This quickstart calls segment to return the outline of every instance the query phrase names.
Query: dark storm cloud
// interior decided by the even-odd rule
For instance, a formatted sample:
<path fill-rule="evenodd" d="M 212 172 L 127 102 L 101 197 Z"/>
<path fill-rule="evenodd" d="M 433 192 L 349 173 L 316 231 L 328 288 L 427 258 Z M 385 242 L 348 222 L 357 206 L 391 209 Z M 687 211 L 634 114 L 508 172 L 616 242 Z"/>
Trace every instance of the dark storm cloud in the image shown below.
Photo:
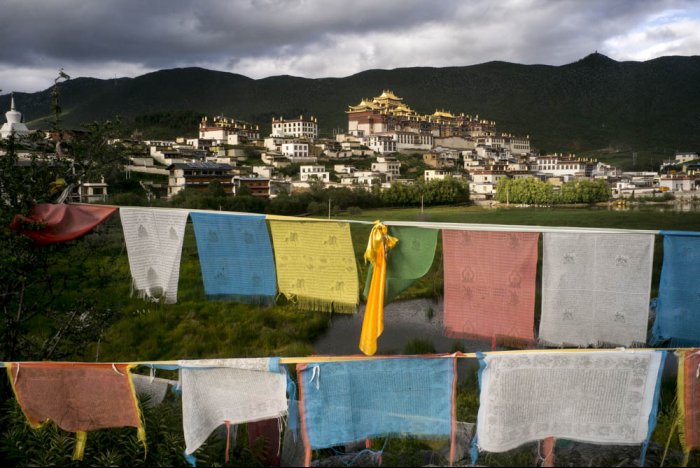
<path fill-rule="evenodd" d="M 571 62 L 597 49 L 618 59 L 642 57 L 651 50 L 685 53 L 698 43 L 693 27 L 698 21 L 683 14 L 693 4 L 680 0 L 651 1 L 481 0 L 474 1 L 448 0 L 427 2 L 423 0 L 289 1 L 260 0 L 234 1 L 163 1 L 5 0 L 0 2 L 0 10 L 4 19 L 0 34 L 0 87 L 6 92 L 12 89 L 30 91 L 46 88 L 61 66 L 73 76 L 133 76 L 153 70 L 183 66 L 199 66 L 244 74 L 256 78 L 284 73 L 309 77 L 342 76 L 373 68 L 465 65 L 493 60 L 556 65 Z M 667 13 L 674 12 L 674 20 L 658 24 L 650 21 Z M 646 49 L 640 51 L 633 39 L 644 33 Z M 660 36 L 663 47 L 647 38 Z"/>

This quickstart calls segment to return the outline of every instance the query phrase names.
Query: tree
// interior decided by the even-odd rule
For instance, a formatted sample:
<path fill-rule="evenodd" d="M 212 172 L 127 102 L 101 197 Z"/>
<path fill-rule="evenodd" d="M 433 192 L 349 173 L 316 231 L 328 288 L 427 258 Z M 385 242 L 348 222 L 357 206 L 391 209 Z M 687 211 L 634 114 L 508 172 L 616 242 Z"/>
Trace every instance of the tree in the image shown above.
<path fill-rule="evenodd" d="M 121 176 L 123 154 L 120 148 L 108 145 L 108 140 L 116 129 L 112 123 L 94 123 L 87 126 L 87 131 L 75 136 L 69 141 L 63 140 L 63 133 L 59 127 L 60 107 L 58 103 L 58 85 L 53 92 L 52 109 L 55 114 L 55 134 L 59 136 L 56 156 L 36 151 L 29 160 L 20 161 L 17 151 L 17 142 L 13 134 L 4 144 L 5 155 L 0 158 L 0 360 L 49 359 L 73 354 L 87 342 L 96 341 L 114 311 L 96 309 L 90 296 L 65 294 L 71 288 L 85 280 L 86 275 L 93 275 L 92 280 L 99 282 L 113 272 L 107 267 L 97 273 L 85 266 L 96 245 L 104 240 L 93 236 L 92 240 L 39 248 L 26 238 L 9 229 L 9 225 L 16 214 L 28 215 L 34 203 L 54 201 L 65 186 L 84 180 L 94 180 L 99 177 L 117 178 Z M 56 275 L 61 265 L 70 265 L 70 274 Z M 62 71 L 56 81 L 68 78 Z"/>

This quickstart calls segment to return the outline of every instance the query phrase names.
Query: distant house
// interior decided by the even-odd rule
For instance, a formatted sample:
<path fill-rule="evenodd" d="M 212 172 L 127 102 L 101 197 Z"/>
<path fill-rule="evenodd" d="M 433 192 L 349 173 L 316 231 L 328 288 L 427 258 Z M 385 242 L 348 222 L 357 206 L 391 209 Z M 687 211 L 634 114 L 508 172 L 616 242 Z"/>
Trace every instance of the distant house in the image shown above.
<path fill-rule="evenodd" d="M 504 166 L 494 166 L 476 170 L 470 172 L 470 181 L 469 185 L 471 193 L 479 194 L 489 196 L 495 195 L 498 181 L 502 178 L 508 177 L 507 173 Z"/>
<path fill-rule="evenodd" d="M 218 181 L 226 193 L 234 193 L 232 177 L 233 167 L 227 164 L 223 164 L 208 162 L 195 162 L 191 163 L 175 163 L 168 166 L 169 177 L 168 190 L 168 197 L 172 197 L 187 187 L 203 190 L 213 181 Z"/>
<path fill-rule="evenodd" d="M 443 180 L 447 177 L 459 178 L 462 176 L 458 173 L 454 173 L 452 170 L 436 169 L 429 170 L 424 170 L 424 178 L 425 182 L 429 182 L 432 180 Z"/>
<path fill-rule="evenodd" d="M 372 135 L 366 138 L 368 148 L 369 147 L 372 150 L 377 153 L 384 154 L 395 153 L 397 150 L 397 145 L 395 140 L 391 136 L 379 135 Z"/>
<path fill-rule="evenodd" d="M 371 168 L 372 172 L 377 172 L 385 175 L 385 181 L 389 183 L 400 176 L 400 171 L 401 163 L 395 157 L 387 156 L 377 156 L 377 162 L 371 164 Z"/>
<path fill-rule="evenodd" d="M 233 191 L 234 195 L 239 194 L 241 188 L 245 188 L 251 192 L 252 196 L 262 198 L 270 198 L 270 179 L 263 177 L 254 177 L 234 176 L 232 180 L 233 182 Z"/>
<path fill-rule="evenodd" d="M 81 183 L 78 187 L 78 198 L 80 202 L 94 203 L 97 202 L 104 202 L 107 200 L 108 192 L 108 184 L 104 182 L 104 177 L 101 182 Z"/>
<path fill-rule="evenodd" d="M 691 191 L 695 190 L 695 177 L 684 174 L 676 174 L 672 175 L 661 176 L 659 182 L 659 186 L 662 191 L 683 192 Z"/>
<path fill-rule="evenodd" d="M 693 152 L 686 152 L 680 153 L 680 152 L 675 154 L 675 162 L 678 163 L 683 163 L 699 159 L 698 154 Z"/>
<path fill-rule="evenodd" d="M 315 179 L 325 183 L 327 183 L 330 181 L 330 177 L 329 173 L 324 166 L 300 166 L 300 181 L 304 182 Z"/>

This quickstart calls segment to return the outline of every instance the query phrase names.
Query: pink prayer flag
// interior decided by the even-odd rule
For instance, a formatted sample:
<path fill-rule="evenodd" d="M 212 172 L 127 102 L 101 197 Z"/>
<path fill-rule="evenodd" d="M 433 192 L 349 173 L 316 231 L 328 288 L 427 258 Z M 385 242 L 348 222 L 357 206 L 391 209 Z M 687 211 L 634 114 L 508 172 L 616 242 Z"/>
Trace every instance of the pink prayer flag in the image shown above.
<path fill-rule="evenodd" d="M 539 233 L 493 232 L 443 230 L 444 282 L 444 322 L 447 335 L 459 338 L 506 338 L 529 341 L 534 339 L 534 316 Z"/>

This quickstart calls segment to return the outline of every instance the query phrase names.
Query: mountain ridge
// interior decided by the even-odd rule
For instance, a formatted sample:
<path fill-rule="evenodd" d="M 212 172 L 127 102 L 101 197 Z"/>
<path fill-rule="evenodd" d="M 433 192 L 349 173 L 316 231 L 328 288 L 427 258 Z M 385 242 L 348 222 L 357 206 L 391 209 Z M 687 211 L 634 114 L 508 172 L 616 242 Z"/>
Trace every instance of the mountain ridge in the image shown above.
<path fill-rule="evenodd" d="M 530 65 L 496 61 L 461 67 L 407 67 L 390 70 L 379 69 L 367 70 L 346 77 L 308 78 L 285 75 L 254 79 L 240 74 L 190 67 L 154 71 L 134 78 L 101 79 L 82 77 L 60 83 L 64 125 L 76 126 L 89 121 L 112 119 L 118 114 L 130 127 L 137 128 L 136 121 L 155 114 L 221 114 L 260 124 L 264 134 L 272 116 L 314 115 L 318 117 L 321 133 L 331 134 L 334 128 L 347 129 L 346 107 L 380 94 L 383 89 L 391 89 L 411 107 L 422 113 L 432 113 L 438 108 L 497 121 L 498 131 L 530 136 L 534 147 L 554 151 L 578 151 L 615 146 L 653 147 L 662 145 L 683 150 L 697 150 L 700 145 L 700 57 L 669 56 L 642 62 L 618 62 L 595 52 L 575 62 L 558 66 L 538 64 Z M 14 93 L 17 105 L 31 128 L 46 126 L 49 120 L 51 89 L 33 93 Z M 174 136 L 187 129 L 190 136 L 196 133 L 196 124 L 181 128 L 160 128 L 160 132 Z M 9 108 L 9 95 L 0 96 L 0 110 Z M 148 137 L 148 127 L 140 128 Z"/>

